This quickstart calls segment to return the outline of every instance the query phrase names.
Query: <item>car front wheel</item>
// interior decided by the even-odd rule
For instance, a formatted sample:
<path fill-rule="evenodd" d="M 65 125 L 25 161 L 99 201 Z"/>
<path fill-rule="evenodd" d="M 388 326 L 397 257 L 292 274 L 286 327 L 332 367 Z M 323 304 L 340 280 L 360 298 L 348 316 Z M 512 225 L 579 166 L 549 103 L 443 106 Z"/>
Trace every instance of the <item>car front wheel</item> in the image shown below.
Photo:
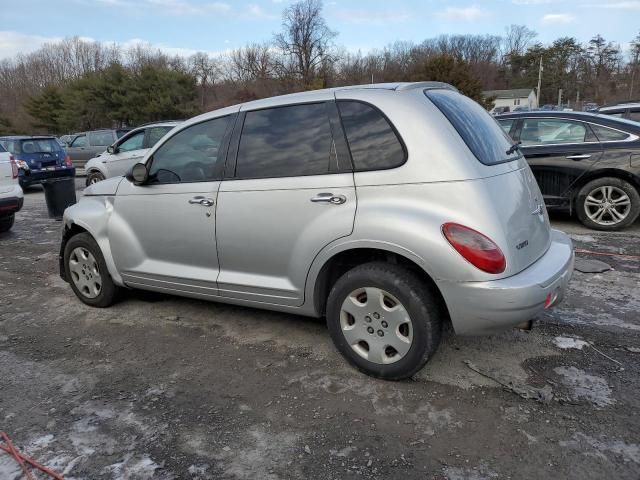
<path fill-rule="evenodd" d="M 101 308 L 110 306 L 115 302 L 118 292 L 118 288 L 113 282 L 110 276 L 103 256 L 99 247 L 91 235 L 87 233 L 81 233 L 70 238 L 65 247 L 64 254 L 64 259 L 67 278 L 76 296 L 83 302 L 88 305 Z"/>
<path fill-rule="evenodd" d="M 430 287 L 415 273 L 398 265 L 379 262 L 374 262 L 355 267 L 337 280 L 329 295 L 327 307 L 327 323 L 330 334 L 337 348 L 350 363 L 366 374 L 383 379 L 396 380 L 410 377 L 419 371 L 433 355 L 440 341 L 443 314 Z"/>
<path fill-rule="evenodd" d="M 610 231 L 620 230 L 629 226 L 635 221 L 640 213 L 640 196 L 635 187 L 625 180 L 613 177 L 604 177 L 591 181 L 582 187 L 578 194 L 576 201 L 576 208 L 579 219 L 586 227 L 597 230 Z"/>
<path fill-rule="evenodd" d="M 86 185 L 87 187 L 91 185 L 99 182 L 105 180 L 105 177 L 101 172 L 97 171 L 93 171 L 89 173 L 88 174 L 86 180 Z"/>

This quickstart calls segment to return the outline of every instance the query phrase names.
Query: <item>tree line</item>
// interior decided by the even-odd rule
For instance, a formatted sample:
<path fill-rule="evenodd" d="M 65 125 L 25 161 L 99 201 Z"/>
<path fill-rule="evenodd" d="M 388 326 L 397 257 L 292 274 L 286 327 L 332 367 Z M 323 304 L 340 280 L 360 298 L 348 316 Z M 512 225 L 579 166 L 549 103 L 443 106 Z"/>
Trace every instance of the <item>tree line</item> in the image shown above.
<path fill-rule="evenodd" d="M 284 93 L 343 85 L 401 81 L 434 80 L 450 83 L 489 109 L 493 101 L 482 96 L 482 90 L 536 87 L 541 58 L 544 69 L 540 103 L 556 103 L 561 88 L 564 102 L 578 107 L 586 101 L 602 104 L 640 97 L 640 34 L 632 40 L 628 51 L 596 34 L 586 45 L 571 37 L 560 38 L 547 45 L 535 40 L 538 34 L 524 25 L 510 25 L 503 35 L 442 35 L 419 43 L 399 42 L 365 53 L 347 51 L 337 43 L 338 33 L 331 29 L 323 16 L 321 0 L 302 0 L 288 6 L 283 12 L 282 27 L 268 42 L 254 43 L 214 56 L 200 52 L 188 57 L 173 56 L 142 46 L 124 49 L 119 46 L 86 41 L 76 37 L 45 45 L 37 51 L 0 61 L 0 133 L 29 132 L 59 134 L 102 127 L 131 126 L 150 121 L 185 118 L 195 114 L 236 103 Z"/>

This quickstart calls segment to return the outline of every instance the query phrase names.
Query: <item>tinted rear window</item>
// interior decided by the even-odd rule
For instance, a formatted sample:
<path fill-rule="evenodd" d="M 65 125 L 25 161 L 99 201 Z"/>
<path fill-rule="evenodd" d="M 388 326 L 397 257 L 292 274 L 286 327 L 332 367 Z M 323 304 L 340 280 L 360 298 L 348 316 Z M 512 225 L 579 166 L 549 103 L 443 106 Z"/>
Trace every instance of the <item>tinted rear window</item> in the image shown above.
<path fill-rule="evenodd" d="M 445 116 L 456 130 L 479 161 L 486 165 L 492 165 L 517 159 L 522 155 L 517 151 L 507 155 L 507 153 L 513 142 L 488 112 L 473 100 L 452 90 L 427 90 L 425 94 Z"/>
<path fill-rule="evenodd" d="M 237 177 L 246 178 L 283 177 L 292 176 L 328 174 L 332 142 L 332 138 L 328 116 L 323 103 L 273 108 L 247 112 L 242 131 L 237 159 L 236 172 Z"/>
<path fill-rule="evenodd" d="M 53 139 L 26 139 L 20 141 L 20 153 L 26 153 L 24 154 L 35 153 L 45 153 L 58 152 L 62 150 L 57 140 Z"/>
<path fill-rule="evenodd" d="M 356 101 L 339 101 L 338 106 L 356 172 L 357 171 L 394 168 L 404 163 L 406 155 L 401 142 L 385 116 L 377 109 L 367 104 Z"/>

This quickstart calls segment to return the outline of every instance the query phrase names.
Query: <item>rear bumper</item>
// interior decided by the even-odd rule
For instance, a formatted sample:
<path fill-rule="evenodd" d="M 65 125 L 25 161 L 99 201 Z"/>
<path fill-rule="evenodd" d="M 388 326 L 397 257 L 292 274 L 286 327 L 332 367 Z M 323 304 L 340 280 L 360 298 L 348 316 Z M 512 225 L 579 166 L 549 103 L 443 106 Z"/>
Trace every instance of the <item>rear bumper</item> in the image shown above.
<path fill-rule="evenodd" d="M 22 209 L 23 203 L 23 198 L 21 195 L 19 196 L 6 197 L 0 198 L 0 217 L 12 215 Z"/>
<path fill-rule="evenodd" d="M 66 167 L 64 168 L 57 168 L 54 170 L 30 170 L 28 171 L 20 170 L 20 182 L 23 184 L 31 184 L 40 183 L 44 180 L 54 178 L 75 177 L 75 167 Z"/>
<path fill-rule="evenodd" d="M 483 282 L 437 282 L 448 308 L 455 332 L 459 334 L 485 334 L 494 333 L 532 319 L 545 309 L 545 302 L 549 301 L 548 308 L 561 302 L 565 294 L 573 272 L 574 254 L 571 240 L 566 234 L 552 229 L 552 242 L 546 253 L 532 265 L 516 275 L 499 280 Z"/>

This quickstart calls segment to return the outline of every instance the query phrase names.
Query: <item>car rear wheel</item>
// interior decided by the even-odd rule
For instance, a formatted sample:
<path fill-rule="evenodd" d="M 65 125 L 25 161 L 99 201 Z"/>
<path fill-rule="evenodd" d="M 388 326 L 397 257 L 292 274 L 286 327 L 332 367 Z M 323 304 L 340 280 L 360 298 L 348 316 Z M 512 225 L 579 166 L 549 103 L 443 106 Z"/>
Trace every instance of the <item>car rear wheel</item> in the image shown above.
<path fill-rule="evenodd" d="M 87 187 L 91 185 L 99 182 L 105 180 L 105 177 L 101 172 L 97 171 L 92 171 L 87 174 L 86 183 Z"/>
<path fill-rule="evenodd" d="M 108 307 L 115 302 L 119 290 L 110 277 L 104 258 L 99 247 L 91 235 L 87 233 L 81 233 L 72 237 L 65 246 L 64 259 L 67 277 L 74 292 L 81 301 L 88 305 L 96 307 Z"/>
<path fill-rule="evenodd" d="M 410 377 L 419 371 L 433 355 L 440 341 L 443 314 L 429 286 L 416 274 L 398 265 L 376 262 L 353 268 L 340 277 L 329 294 L 327 309 L 327 323 L 330 334 L 337 348 L 349 362 L 364 373 L 378 378 L 397 380 Z"/>
<path fill-rule="evenodd" d="M 620 230 L 629 226 L 635 221 L 640 213 L 640 196 L 636 188 L 627 181 L 613 177 L 605 177 L 593 180 L 582 187 L 578 194 L 576 201 L 576 208 L 579 219 L 587 228 L 606 231 Z"/>
<path fill-rule="evenodd" d="M 11 214 L 11 215 L 3 217 L 0 217 L 0 233 L 6 232 L 10 230 L 14 224 L 15 214 Z"/>

